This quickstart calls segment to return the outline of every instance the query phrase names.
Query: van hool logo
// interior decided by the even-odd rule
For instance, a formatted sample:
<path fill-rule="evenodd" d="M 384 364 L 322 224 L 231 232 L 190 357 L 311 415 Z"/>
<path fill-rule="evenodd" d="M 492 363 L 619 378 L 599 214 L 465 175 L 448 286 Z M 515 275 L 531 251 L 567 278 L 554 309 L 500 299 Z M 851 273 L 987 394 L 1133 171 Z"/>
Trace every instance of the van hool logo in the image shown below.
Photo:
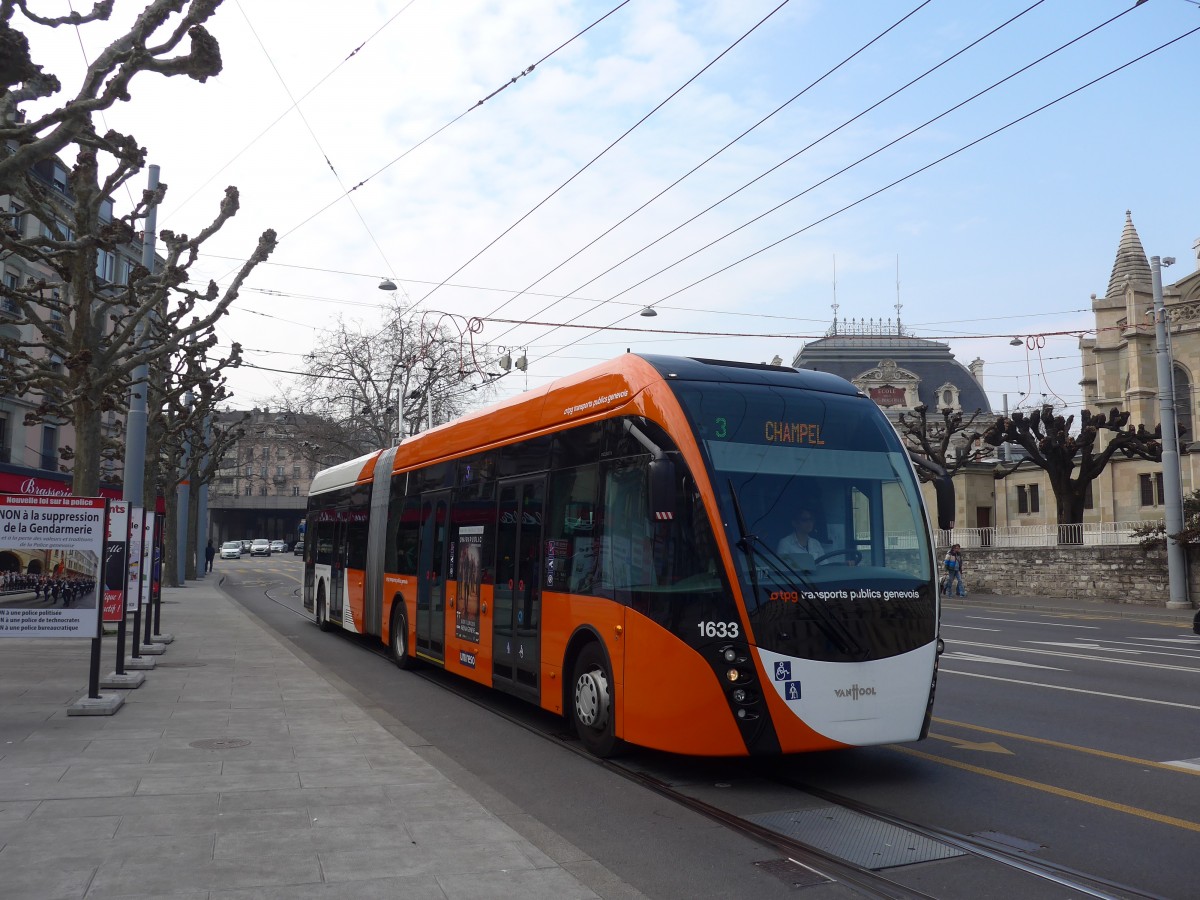
<path fill-rule="evenodd" d="M 872 686 L 861 686 L 855 683 L 852 687 L 843 689 L 834 689 L 835 696 L 842 699 L 849 699 L 856 701 L 864 697 L 872 697 L 876 696 L 876 689 Z"/>

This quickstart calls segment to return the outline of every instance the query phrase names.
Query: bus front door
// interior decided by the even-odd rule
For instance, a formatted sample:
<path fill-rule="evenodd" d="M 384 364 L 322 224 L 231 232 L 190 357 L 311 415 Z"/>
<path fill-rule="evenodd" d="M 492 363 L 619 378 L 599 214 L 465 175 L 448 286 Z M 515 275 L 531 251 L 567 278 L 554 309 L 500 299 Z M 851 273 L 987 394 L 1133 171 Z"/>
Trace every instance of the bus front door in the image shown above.
<path fill-rule="evenodd" d="M 436 492 L 422 497 L 418 555 L 418 579 L 416 622 L 416 652 L 418 656 L 438 662 L 444 662 L 445 642 L 445 587 L 449 492 Z"/>
<path fill-rule="evenodd" d="M 542 510 L 545 487 L 544 478 L 508 481 L 500 484 L 494 598 L 493 645 L 493 682 L 497 688 L 537 701 L 540 696 L 541 581 L 543 563 L 542 528 Z"/>

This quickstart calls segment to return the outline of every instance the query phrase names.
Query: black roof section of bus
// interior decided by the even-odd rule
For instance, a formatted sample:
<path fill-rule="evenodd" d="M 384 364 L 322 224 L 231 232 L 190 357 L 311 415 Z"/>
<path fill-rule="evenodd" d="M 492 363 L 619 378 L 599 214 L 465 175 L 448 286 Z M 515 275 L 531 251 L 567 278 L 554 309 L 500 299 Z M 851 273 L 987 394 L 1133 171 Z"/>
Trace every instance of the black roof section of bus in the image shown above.
<path fill-rule="evenodd" d="M 638 354 L 669 382 L 674 380 L 703 381 L 782 386 L 854 396 L 861 396 L 859 389 L 841 377 L 812 370 L 802 370 L 784 366 L 709 359 Z"/>

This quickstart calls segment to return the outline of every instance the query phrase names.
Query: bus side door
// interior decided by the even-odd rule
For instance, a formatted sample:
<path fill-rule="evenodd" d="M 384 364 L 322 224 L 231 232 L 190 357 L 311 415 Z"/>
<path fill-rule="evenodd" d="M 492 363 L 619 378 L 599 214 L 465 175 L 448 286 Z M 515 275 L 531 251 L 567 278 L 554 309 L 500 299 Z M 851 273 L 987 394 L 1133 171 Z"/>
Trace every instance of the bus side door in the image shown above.
<path fill-rule="evenodd" d="M 332 549 L 329 607 L 328 614 L 331 621 L 342 622 L 345 588 L 345 570 L 347 554 L 347 526 L 343 515 L 339 515 L 336 522 L 330 523 L 329 528 L 332 534 Z"/>
<path fill-rule="evenodd" d="M 499 486 L 493 633 L 493 683 L 500 689 L 537 701 L 540 697 L 541 590 L 543 564 L 542 519 L 545 484 L 544 477 L 503 482 Z"/>
<path fill-rule="evenodd" d="M 418 578 L 416 624 L 416 650 L 418 655 L 439 662 L 444 662 L 445 644 L 445 585 L 447 569 L 446 556 L 448 545 L 449 507 L 450 491 L 439 491 L 422 495 L 418 555 Z"/>

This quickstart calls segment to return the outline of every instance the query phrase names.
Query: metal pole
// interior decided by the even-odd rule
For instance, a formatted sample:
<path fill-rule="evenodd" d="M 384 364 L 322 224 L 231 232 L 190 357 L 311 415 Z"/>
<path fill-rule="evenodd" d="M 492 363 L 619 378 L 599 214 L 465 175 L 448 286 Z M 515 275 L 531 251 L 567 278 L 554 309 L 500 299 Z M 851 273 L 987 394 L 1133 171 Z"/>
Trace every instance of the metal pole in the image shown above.
<path fill-rule="evenodd" d="M 124 461 L 122 499 L 128 501 L 131 509 L 143 506 L 143 483 L 145 475 L 145 451 L 147 424 L 147 411 L 148 365 L 144 363 L 135 368 L 132 374 L 126 429 L 126 445 Z M 148 209 L 145 223 L 142 247 L 142 265 L 153 274 L 155 267 L 155 249 L 157 204 Z M 159 185 L 160 168 L 156 165 L 150 165 L 148 175 L 148 189 L 155 192 Z M 137 351 L 141 351 L 145 325 L 138 327 L 135 343 Z"/>
<path fill-rule="evenodd" d="M 1156 344 L 1156 356 L 1162 442 L 1162 464 L 1170 598 L 1166 606 L 1171 609 L 1182 609 L 1191 607 L 1187 597 L 1186 560 L 1183 546 L 1172 536 L 1181 533 L 1183 527 L 1181 478 L 1179 463 L 1178 436 L 1174 403 L 1172 364 L 1167 338 L 1167 325 L 1162 285 L 1161 266 L 1174 264 L 1174 259 L 1169 257 L 1162 260 L 1156 255 L 1150 258 L 1151 265 Z"/>

